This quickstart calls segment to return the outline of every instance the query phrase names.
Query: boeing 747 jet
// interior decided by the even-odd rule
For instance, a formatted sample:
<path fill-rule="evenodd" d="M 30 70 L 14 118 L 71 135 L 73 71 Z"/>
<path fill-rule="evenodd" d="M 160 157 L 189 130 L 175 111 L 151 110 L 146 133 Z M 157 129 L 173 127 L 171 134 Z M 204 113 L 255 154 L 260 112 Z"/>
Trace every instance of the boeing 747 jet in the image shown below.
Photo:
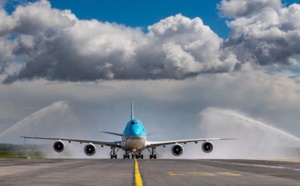
<path fill-rule="evenodd" d="M 116 141 L 105 141 L 91 140 L 79 139 L 59 138 L 43 137 L 21 136 L 26 139 L 35 139 L 50 140 L 54 140 L 53 149 L 58 153 L 63 152 L 65 146 L 64 142 L 73 142 L 86 143 L 84 149 L 84 153 L 88 156 L 93 156 L 96 152 L 96 145 L 107 146 L 111 147 L 110 158 L 113 159 L 113 158 L 117 159 L 117 153 L 121 148 L 124 152 L 123 159 L 129 159 L 131 154 L 131 158 L 144 159 L 143 152 L 146 148 L 150 153 L 149 159 L 156 159 L 157 155 L 156 148 L 160 146 L 173 145 L 171 151 L 174 156 L 181 156 L 184 150 L 181 144 L 202 142 L 202 148 L 203 152 L 208 153 L 212 152 L 213 148 L 211 141 L 220 140 L 234 140 L 240 138 L 216 138 L 194 139 L 175 140 L 169 141 L 147 141 L 147 137 L 151 134 L 147 134 L 146 130 L 142 122 L 134 117 L 133 103 L 131 103 L 131 119 L 127 124 L 122 134 L 113 132 L 103 131 L 98 131 L 105 133 L 113 135 L 120 136 L 122 140 Z"/>

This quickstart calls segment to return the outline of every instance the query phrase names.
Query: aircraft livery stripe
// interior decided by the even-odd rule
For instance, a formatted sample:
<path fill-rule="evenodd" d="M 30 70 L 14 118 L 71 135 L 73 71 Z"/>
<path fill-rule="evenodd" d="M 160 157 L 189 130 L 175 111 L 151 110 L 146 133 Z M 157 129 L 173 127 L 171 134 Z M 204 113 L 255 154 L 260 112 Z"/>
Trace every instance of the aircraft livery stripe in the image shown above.
<path fill-rule="evenodd" d="M 143 186 L 143 184 L 139 169 L 138 162 L 135 158 L 134 161 L 135 159 L 135 186 Z"/>

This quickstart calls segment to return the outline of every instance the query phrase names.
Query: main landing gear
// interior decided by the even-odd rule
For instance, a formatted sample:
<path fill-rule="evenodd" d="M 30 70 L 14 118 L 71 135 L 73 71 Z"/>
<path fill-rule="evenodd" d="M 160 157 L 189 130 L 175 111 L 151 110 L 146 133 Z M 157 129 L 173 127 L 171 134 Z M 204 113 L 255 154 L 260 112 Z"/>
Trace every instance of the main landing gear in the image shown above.
<path fill-rule="evenodd" d="M 143 159 L 144 157 L 142 153 L 140 152 L 142 151 L 138 151 L 134 153 L 131 153 L 131 158 L 134 159 L 134 158 L 139 159 Z M 119 147 L 116 151 L 116 148 L 115 147 L 111 147 L 111 151 L 110 153 L 111 159 L 117 159 L 117 152 L 119 151 Z M 156 159 L 156 154 L 155 149 L 157 148 L 153 147 L 152 146 L 151 150 L 147 149 L 150 153 L 150 159 Z M 123 155 L 123 159 L 130 159 L 130 151 L 124 151 L 125 153 Z"/>
<path fill-rule="evenodd" d="M 156 153 L 155 149 L 157 148 L 153 147 L 152 146 L 151 150 L 147 149 L 150 153 L 150 154 L 149 158 L 152 159 L 156 159 Z"/>
<path fill-rule="evenodd" d="M 115 158 L 116 160 L 117 158 L 117 153 L 119 150 L 118 148 L 116 152 L 115 147 L 111 147 L 111 153 L 110 151 L 111 159 Z"/>
<path fill-rule="evenodd" d="M 125 151 L 125 154 L 123 155 L 123 159 L 129 159 L 129 151 Z"/>

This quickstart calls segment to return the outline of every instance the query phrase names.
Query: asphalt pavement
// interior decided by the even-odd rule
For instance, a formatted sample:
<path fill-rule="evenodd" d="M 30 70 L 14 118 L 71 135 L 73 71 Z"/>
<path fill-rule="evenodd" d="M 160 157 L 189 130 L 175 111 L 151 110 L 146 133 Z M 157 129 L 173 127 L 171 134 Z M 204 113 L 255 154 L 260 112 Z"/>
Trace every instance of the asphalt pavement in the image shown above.
<path fill-rule="evenodd" d="M 148 186 L 153 185 L 157 186 L 180 185 L 296 185 L 300 186 L 300 161 L 295 160 L 285 161 L 257 160 L 192 160 L 170 159 L 142 160 L 140 159 L 136 161 L 141 179 L 142 184 Z M 0 159 L 0 185 L 96 185 L 136 185 L 135 179 L 137 171 L 134 160 L 112 159 Z"/>

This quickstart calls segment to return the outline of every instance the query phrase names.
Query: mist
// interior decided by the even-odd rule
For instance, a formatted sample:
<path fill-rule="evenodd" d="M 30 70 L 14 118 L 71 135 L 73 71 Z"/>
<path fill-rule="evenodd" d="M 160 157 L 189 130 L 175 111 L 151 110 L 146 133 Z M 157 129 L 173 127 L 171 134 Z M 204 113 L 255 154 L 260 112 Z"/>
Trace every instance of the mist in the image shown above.
<path fill-rule="evenodd" d="M 213 152 L 204 156 L 205 158 L 240 159 L 267 159 L 290 158 L 299 158 L 300 139 L 280 129 L 274 127 L 268 123 L 259 121 L 237 111 L 217 108 L 207 108 L 200 113 L 200 123 L 199 128 L 205 137 L 240 137 L 243 139 L 232 141 L 223 141 L 213 142 L 214 146 Z"/>
<path fill-rule="evenodd" d="M 0 136 L 1 142 L 8 143 L 19 143 L 23 141 L 20 136 L 27 135 L 51 135 L 57 136 L 65 133 L 70 125 L 77 126 L 76 122 L 77 118 L 72 112 L 68 103 L 64 101 L 60 101 L 52 104 L 36 112 L 25 118 L 19 122 L 13 125 L 1 133 L 0 132 Z"/>
<path fill-rule="evenodd" d="M 174 157 L 171 152 L 171 146 L 157 148 L 158 159 L 174 159 L 178 158 L 191 159 L 276 159 L 299 158 L 300 139 L 280 129 L 274 127 L 268 123 L 259 121 L 237 111 L 210 107 L 203 110 L 199 114 L 199 124 L 197 128 L 190 127 L 185 131 L 191 134 L 196 134 L 198 138 L 215 138 L 238 137 L 242 138 L 238 140 L 222 141 L 212 141 L 214 148 L 212 152 L 207 154 L 201 150 L 201 143 L 196 144 L 192 143 L 184 145 L 184 152 L 182 156 Z M 22 144 L 24 142 L 20 135 L 47 137 L 51 137 L 78 138 L 96 140 L 111 139 L 103 136 L 99 139 L 92 135 L 90 131 L 86 129 L 88 125 L 83 125 L 79 123 L 80 119 L 73 112 L 72 106 L 65 101 L 58 101 L 34 113 L 3 131 L 0 135 L 1 142 Z M 72 143 L 65 142 L 65 150 L 61 153 L 56 153 L 52 148 L 53 140 L 37 140 L 27 139 L 25 144 L 40 144 L 44 146 L 43 150 L 46 158 L 109 158 L 110 147 L 106 147 L 96 146 L 97 152 L 94 156 L 88 157 L 84 154 L 83 149 L 86 144 Z M 177 140 L 172 138 L 167 130 L 150 137 L 151 139 L 168 140 Z M 149 152 L 146 150 L 143 151 L 145 158 L 149 158 Z M 121 149 L 118 153 L 118 158 L 122 157 L 123 152 Z M 185 139 L 196 137 L 186 134 Z M 97 130 L 92 128 L 91 130 Z"/>

